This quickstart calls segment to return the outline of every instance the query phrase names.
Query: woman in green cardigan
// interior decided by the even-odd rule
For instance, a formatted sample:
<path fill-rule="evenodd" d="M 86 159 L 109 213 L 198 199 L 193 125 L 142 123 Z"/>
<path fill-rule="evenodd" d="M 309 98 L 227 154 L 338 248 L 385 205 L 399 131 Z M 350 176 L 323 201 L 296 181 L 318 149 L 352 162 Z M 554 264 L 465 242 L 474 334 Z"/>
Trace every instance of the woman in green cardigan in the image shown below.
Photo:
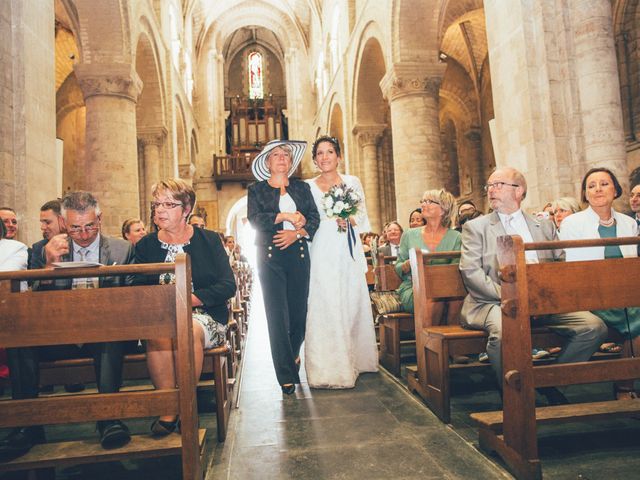
<path fill-rule="evenodd" d="M 409 251 L 415 247 L 429 252 L 444 251 L 455 251 L 461 249 L 461 236 L 459 232 L 450 228 L 455 224 L 454 220 L 455 212 L 455 199 L 452 194 L 443 189 L 425 191 L 421 200 L 422 216 L 426 221 L 426 225 L 406 231 L 402 237 L 395 266 L 396 271 L 403 281 L 397 290 L 403 305 L 404 311 L 414 313 L 413 291 L 411 277 L 411 268 L 409 260 Z M 434 264 L 458 263 L 459 259 L 437 259 L 430 263 Z"/>

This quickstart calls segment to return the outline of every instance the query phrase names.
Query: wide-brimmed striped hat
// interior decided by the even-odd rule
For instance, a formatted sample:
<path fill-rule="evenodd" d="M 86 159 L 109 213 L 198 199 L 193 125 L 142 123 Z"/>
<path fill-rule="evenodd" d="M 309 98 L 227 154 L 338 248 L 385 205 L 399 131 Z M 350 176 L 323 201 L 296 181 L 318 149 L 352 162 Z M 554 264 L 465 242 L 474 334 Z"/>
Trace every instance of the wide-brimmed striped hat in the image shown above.
<path fill-rule="evenodd" d="M 307 145 L 307 141 L 287 140 L 272 140 L 266 144 L 262 151 L 254 158 L 252 165 L 252 172 L 255 178 L 260 181 L 269 179 L 271 175 L 266 163 L 268 157 L 270 153 L 274 148 L 285 145 L 289 145 L 291 147 L 293 156 L 292 161 L 292 165 L 288 173 L 289 178 L 293 174 L 298 167 L 301 161 Z"/>

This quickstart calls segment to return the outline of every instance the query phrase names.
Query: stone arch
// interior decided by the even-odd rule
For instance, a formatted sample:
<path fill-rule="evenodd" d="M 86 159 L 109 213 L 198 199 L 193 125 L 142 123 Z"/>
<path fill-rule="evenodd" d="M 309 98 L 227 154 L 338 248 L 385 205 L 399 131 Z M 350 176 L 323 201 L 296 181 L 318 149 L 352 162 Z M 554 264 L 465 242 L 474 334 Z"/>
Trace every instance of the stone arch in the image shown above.
<path fill-rule="evenodd" d="M 391 22 L 392 26 L 391 39 L 391 45 L 392 59 L 394 64 L 402 62 L 437 62 L 438 54 L 437 20 L 439 16 L 440 6 L 440 0 L 394 0 L 391 7 Z"/>
<path fill-rule="evenodd" d="M 81 51 L 78 39 L 75 33 L 77 26 L 77 13 L 73 4 L 67 1 L 57 0 L 55 4 L 55 74 L 56 104 L 56 135 L 63 143 L 62 176 L 62 191 L 66 191 L 84 188 L 85 156 L 86 121 L 86 110 L 84 98 L 74 71 L 74 64 L 80 60 Z"/>
<path fill-rule="evenodd" d="M 450 25 L 458 18 L 462 16 L 467 12 L 479 9 L 484 9 L 483 0 L 443 0 L 442 3 L 439 14 L 437 32 L 438 30 L 438 43 L 441 44 L 443 38 Z"/>
<path fill-rule="evenodd" d="M 136 128 L 138 143 L 139 201 L 142 218 L 148 218 L 150 214 L 150 209 L 148 200 L 151 196 L 152 186 L 163 177 L 165 159 L 164 155 L 166 136 L 166 123 L 165 113 L 164 82 L 160 65 L 157 44 L 153 36 L 153 32 L 146 18 L 142 17 L 139 22 L 140 30 L 137 40 L 135 54 L 135 70 L 142 82 L 143 88 L 136 102 Z"/>
<path fill-rule="evenodd" d="M 282 43 L 285 51 L 290 48 L 302 49 L 306 53 L 308 49 L 308 42 L 301 28 L 289 15 L 263 0 L 253 1 L 245 0 L 226 10 L 220 16 L 205 23 L 204 32 L 199 38 L 199 42 L 196 46 L 196 51 L 199 55 L 206 51 L 205 46 L 210 43 L 217 52 L 223 52 L 225 40 L 237 29 L 248 26 L 256 26 L 271 30 Z M 252 12 L 251 17 L 246 16 L 248 9 Z"/>
<path fill-rule="evenodd" d="M 385 75 L 387 68 L 382 46 L 377 35 L 377 26 L 372 23 L 365 28 L 361 37 L 356 63 L 354 85 L 353 132 L 355 149 L 358 153 L 355 157 L 350 159 L 350 170 L 361 178 L 364 188 L 372 229 L 378 232 L 386 220 L 395 217 L 395 195 L 393 157 L 391 138 L 391 117 L 388 103 L 384 98 L 380 83 Z"/>
<path fill-rule="evenodd" d="M 130 36 L 131 28 L 128 8 L 123 8 L 121 0 L 102 0 L 98 2 L 80 2 L 74 3 L 70 0 L 65 1 L 70 7 L 72 4 L 77 15 L 77 26 L 79 34 L 79 41 L 83 54 L 83 62 L 88 63 L 130 63 L 133 57 L 132 46 L 132 40 Z"/>
<path fill-rule="evenodd" d="M 176 164 L 179 177 L 191 183 L 193 175 L 192 166 L 189 153 L 189 144 L 187 138 L 186 118 L 184 108 L 180 98 L 177 94 L 174 99 L 175 105 L 175 115 L 176 119 L 175 123 L 176 127 L 175 131 L 176 145 Z"/>
<path fill-rule="evenodd" d="M 617 51 L 618 68 L 620 80 L 620 88 L 625 136 L 628 142 L 636 142 L 640 133 L 640 17 L 639 0 L 621 0 L 615 3 L 613 11 L 614 35 Z M 635 161 L 634 165 L 639 164 Z"/>

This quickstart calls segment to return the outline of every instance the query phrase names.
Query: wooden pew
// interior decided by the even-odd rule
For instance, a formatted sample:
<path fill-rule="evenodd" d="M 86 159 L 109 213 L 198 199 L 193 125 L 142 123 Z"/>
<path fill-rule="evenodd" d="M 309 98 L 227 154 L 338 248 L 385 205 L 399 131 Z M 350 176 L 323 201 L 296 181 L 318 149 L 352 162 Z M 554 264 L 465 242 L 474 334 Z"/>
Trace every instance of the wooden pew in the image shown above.
<path fill-rule="evenodd" d="M 379 338 L 380 344 L 379 361 L 389 372 L 398 377 L 401 377 L 401 332 L 412 332 L 414 329 L 414 323 L 413 314 L 404 312 L 398 312 L 400 313 L 378 314 Z M 400 277 L 396 273 L 394 265 L 396 257 L 391 257 L 378 254 L 378 263 L 375 269 L 375 291 L 387 291 L 396 290 L 402 281 Z"/>
<path fill-rule="evenodd" d="M 610 381 L 620 381 L 640 378 L 640 358 L 629 358 L 533 367 L 530 356 L 531 346 L 531 330 L 530 317 L 554 313 L 636 306 L 640 298 L 638 288 L 633 280 L 640 275 L 640 258 L 613 259 L 594 261 L 526 264 L 524 250 L 536 250 L 607 245 L 636 244 L 640 242 L 637 237 L 575 241 L 547 242 L 524 244 L 520 236 L 498 238 L 498 254 L 500 267 L 503 325 L 502 345 L 504 378 L 503 383 L 503 411 L 472 414 L 472 418 L 479 424 L 480 447 L 486 451 L 496 451 L 518 479 L 542 479 L 542 470 L 538 456 L 536 427 L 537 423 L 561 423 L 632 415 L 640 412 L 640 400 L 600 402 L 535 408 L 535 387 L 542 387 Z"/>
<path fill-rule="evenodd" d="M 92 440 L 36 445 L 25 455 L 9 462 L 0 463 L 0 472 L 157 456 L 182 454 L 183 479 L 202 479 L 201 447 L 204 443 L 205 430 L 199 430 L 195 394 L 193 338 L 191 314 L 191 270 L 189 258 L 183 254 L 176 257 L 176 263 L 116 266 L 77 269 L 39 270 L 0 273 L 0 343 L 10 348 L 41 345 L 133 340 L 141 338 L 174 338 L 176 346 L 176 370 L 178 382 L 176 389 L 156 390 L 147 388 L 111 394 L 85 394 L 0 402 L 0 427 L 57 424 L 178 414 L 181 419 L 181 435 L 153 438 L 147 435 L 135 435 L 129 444 L 117 449 L 105 450 L 100 447 L 97 436 Z M 20 293 L 20 280 L 42 280 L 88 276 L 107 276 L 140 274 L 155 275 L 174 271 L 176 275 L 176 284 L 93 289 L 42 291 Z M 223 376 L 224 369 L 219 360 L 216 375 Z M 226 354 L 227 349 L 221 346 L 218 360 Z"/>
<path fill-rule="evenodd" d="M 459 355 L 477 354 L 486 351 L 487 334 L 483 331 L 466 329 L 461 326 L 459 316 L 463 300 L 467 293 L 457 264 L 446 264 L 432 265 L 431 260 L 459 258 L 461 253 L 457 251 L 428 253 L 419 249 L 412 249 L 410 253 L 414 299 L 417 363 L 416 371 L 408 374 L 408 389 L 418 394 L 429 408 L 445 423 L 450 423 L 450 371 L 452 367 L 450 359 Z M 544 327 L 534 330 L 536 346 L 552 346 L 562 344 L 564 340 Z M 467 368 L 467 365 L 456 365 L 455 368 Z"/>

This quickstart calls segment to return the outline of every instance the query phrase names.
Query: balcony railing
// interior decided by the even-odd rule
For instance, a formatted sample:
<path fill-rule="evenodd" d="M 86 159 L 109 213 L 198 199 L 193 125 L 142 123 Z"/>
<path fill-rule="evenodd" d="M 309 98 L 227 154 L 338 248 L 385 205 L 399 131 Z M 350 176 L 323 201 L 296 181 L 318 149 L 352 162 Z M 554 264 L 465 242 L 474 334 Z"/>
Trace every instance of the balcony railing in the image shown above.
<path fill-rule="evenodd" d="M 247 184 L 254 180 L 251 170 L 251 163 L 256 153 L 240 154 L 219 156 L 214 154 L 213 159 L 213 176 L 217 189 L 221 190 L 223 183 L 234 182 L 238 182 L 242 184 L 243 188 L 246 188 Z"/>

